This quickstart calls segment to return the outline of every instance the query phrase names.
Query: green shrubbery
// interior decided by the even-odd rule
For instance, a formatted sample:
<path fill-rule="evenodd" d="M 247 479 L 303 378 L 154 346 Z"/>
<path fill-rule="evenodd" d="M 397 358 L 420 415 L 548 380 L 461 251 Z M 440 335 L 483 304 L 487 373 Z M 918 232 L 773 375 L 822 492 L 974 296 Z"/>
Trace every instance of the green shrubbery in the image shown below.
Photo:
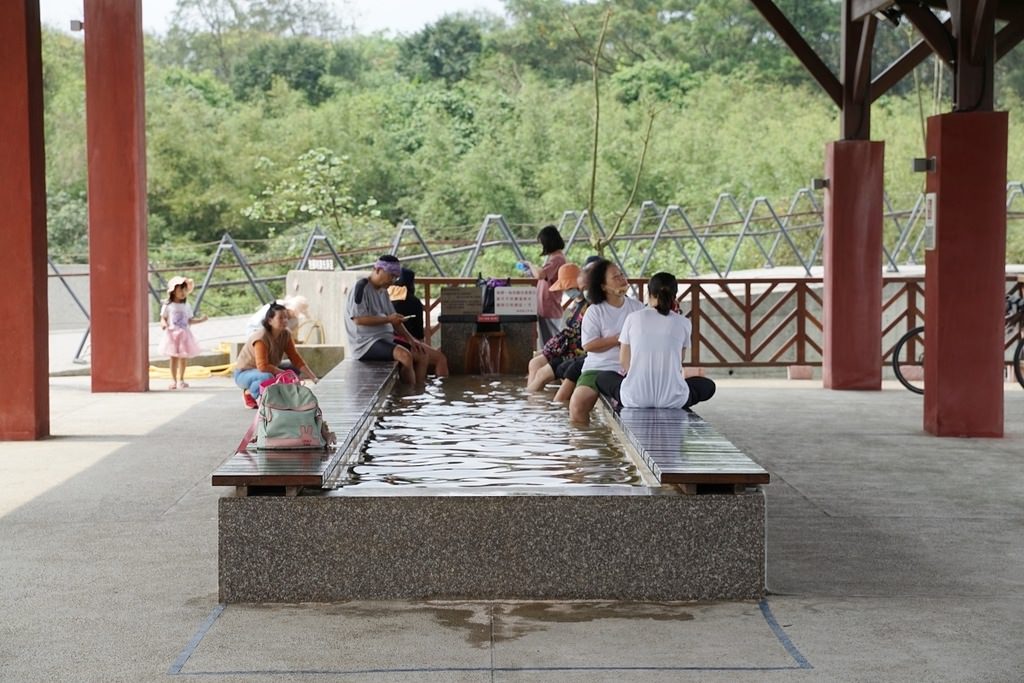
<path fill-rule="evenodd" d="M 177 257 L 205 264 L 224 231 L 246 242 L 247 254 L 297 258 L 314 223 L 325 228 L 338 248 L 386 249 L 397 222 L 409 218 L 433 239 L 463 239 L 474 235 L 486 213 L 501 213 L 528 238 L 567 209 L 585 209 L 589 193 L 593 100 L 588 64 L 606 5 L 548 0 L 506 0 L 509 18 L 450 16 L 407 38 L 351 36 L 323 4 L 285 0 L 234 1 L 215 27 L 203 23 L 198 7 L 226 9 L 221 0 L 181 0 L 175 31 L 147 38 L 147 115 L 150 240 L 155 262 L 174 263 Z M 609 226 L 629 197 L 650 106 L 659 110 L 637 198 L 684 206 L 693 220 L 704 220 L 719 193 L 731 192 L 747 207 L 754 196 L 767 196 L 778 208 L 822 171 L 824 145 L 838 136 L 837 112 L 746 0 L 696 0 L 668 3 L 616 2 L 600 67 L 604 79 L 595 209 Z M 50 252 L 64 261 L 85 259 L 85 162 L 81 42 L 54 30 L 43 32 Z M 909 79 L 873 107 L 873 138 L 886 140 L 886 189 L 903 206 L 921 190 L 921 176 L 910 173 L 909 160 L 922 154 L 921 113 L 913 81 Z M 839 11 L 835 0 L 779 3 L 835 69 Z M 1011 112 L 1011 140 L 1020 139 L 1024 60 L 1008 58 L 1000 68 L 1000 106 Z M 875 58 L 883 63 L 906 48 L 908 32 L 882 26 Z M 493 275 L 511 274 L 511 252 L 486 252 L 479 268 Z M 1012 221 L 1008 259 L 1024 262 L 1024 232 Z M 927 115 L 933 112 L 930 61 L 918 73 Z M 1009 178 L 1024 179 L 1024 150 L 1010 144 Z M 657 265 L 685 271 L 683 258 L 668 248 Z M 209 294 L 208 305 L 232 309 L 232 295 Z"/>

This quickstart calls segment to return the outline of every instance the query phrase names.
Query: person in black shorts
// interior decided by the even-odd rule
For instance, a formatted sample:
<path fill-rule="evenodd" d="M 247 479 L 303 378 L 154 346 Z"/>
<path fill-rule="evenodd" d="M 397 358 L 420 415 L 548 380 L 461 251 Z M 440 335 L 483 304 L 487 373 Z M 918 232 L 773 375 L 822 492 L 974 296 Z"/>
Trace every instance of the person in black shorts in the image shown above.
<path fill-rule="evenodd" d="M 563 329 L 546 343 L 541 353 L 531 359 L 527 381 L 527 391 L 541 391 L 553 378 L 563 383 L 554 397 L 556 401 L 568 401 L 578 378 L 584 352 L 580 342 L 580 331 L 582 319 L 589 304 L 583 294 L 589 281 L 589 270 L 599 257 L 589 257 L 582 270 L 569 263 L 559 270 L 559 280 L 551 289 L 566 291 L 573 299 L 568 308 Z"/>
<path fill-rule="evenodd" d="M 397 361 L 400 365 L 400 375 L 403 382 L 409 385 L 422 384 L 425 380 L 429 365 L 434 364 L 438 375 L 447 374 L 447 362 L 441 352 L 416 339 L 404 325 L 404 317 L 396 311 L 388 295 L 388 288 L 398 280 L 401 274 L 400 260 L 391 255 L 384 255 L 377 260 L 369 277 L 358 280 L 352 288 L 347 299 L 345 323 L 350 352 L 356 359 L 364 361 Z M 408 340 L 408 348 L 395 342 L 396 335 Z"/>
<path fill-rule="evenodd" d="M 402 267 L 400 279 L 388 289 L 389 296 L 396 311 L 405 317 L 404 325 L 416 340 L 423 341 L 425 337 L 424 322 L 424 305 L 415 292 L 415 271 Z"/>

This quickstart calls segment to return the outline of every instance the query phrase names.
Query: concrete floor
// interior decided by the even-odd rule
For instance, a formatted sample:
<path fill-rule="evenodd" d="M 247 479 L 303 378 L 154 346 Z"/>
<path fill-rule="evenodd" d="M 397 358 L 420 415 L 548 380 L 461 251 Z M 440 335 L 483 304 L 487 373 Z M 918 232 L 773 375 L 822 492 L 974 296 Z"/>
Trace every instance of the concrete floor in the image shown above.
<path fill-rule="evenodd" d="M 1006 438 L 998 440 L 936 439 L 921 431 L 921 398 L 890 386 L 880 393 L 825 392 L 815 382 L 721 380 L 717 398 L 698 411 L 773 474 L 767 490 L 769 598 L 761 604 L 425 603 L 354 603 L 323 605 L 217 606 L 216 499 L 228 492 L 209 486 L 209 475 L 232 448 L 251 417 L 228 379 L 198 380 L 189 391 L 91 395 L 86 377 L 52 379 L 52 439 L 34 443 L 0 443 L 0 681 L 153 681 L 184 676 L 210 681 L 749 681 L 782 680 L 861 681 L 1023 681 L 1024 672 L 1024 390 L 1006 385 Z"/>

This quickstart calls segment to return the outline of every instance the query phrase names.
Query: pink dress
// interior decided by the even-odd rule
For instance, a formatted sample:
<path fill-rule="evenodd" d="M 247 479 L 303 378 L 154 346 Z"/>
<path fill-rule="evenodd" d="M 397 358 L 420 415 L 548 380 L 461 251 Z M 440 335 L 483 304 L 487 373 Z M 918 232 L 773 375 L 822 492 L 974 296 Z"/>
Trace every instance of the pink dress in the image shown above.
<path fill-rule="evenodd" d="M 191 307 L 188 303 L 165 303 L 161 310 L 161 317 L 167 319 L 167 326 L 158 348 L 159 352 L 164 356 L 189 358 L 197 356 L 201 351 L 198 343 L 190 328 L 189 321 L 194 317 Z"/>

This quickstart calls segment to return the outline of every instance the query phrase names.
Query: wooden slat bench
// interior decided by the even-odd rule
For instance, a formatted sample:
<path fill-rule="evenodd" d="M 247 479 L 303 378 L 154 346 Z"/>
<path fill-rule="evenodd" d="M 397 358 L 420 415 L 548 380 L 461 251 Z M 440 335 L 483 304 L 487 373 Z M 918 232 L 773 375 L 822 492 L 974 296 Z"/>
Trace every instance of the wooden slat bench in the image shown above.
<path fill-rule="evenodd" d="M 352 360 L 340 363 L 315 385 L 309 385 L 316 395 L 325 419 L 337 436 L 337 444 L 329 449 L 303 450 L 259 450 L 242 445 L 212 474 L 212 486 L 236 486 L 236 494 L 244 496 L 253 493 L 275 493 L 283 491 L 286 495 L 296 495 L 302 487 L 325 488 L 332 474 L 352 452 L 365 432 L 372 424 L 372 410 L 384 393 L 390 390 L 396 376 L 394 363 L 366 363 Z"/>
<path fill-rule="evenodd" d="M 683 410 L 665 409 L 623 409 L 617 414 L 610 412 L 626 437 L 661 483 L 679 485 L 688 493 L 717 492 L 729 487 L 744 488 L 748 486 L 770 483 L 769 473 L 743 453 L 698 415 Z"/>

